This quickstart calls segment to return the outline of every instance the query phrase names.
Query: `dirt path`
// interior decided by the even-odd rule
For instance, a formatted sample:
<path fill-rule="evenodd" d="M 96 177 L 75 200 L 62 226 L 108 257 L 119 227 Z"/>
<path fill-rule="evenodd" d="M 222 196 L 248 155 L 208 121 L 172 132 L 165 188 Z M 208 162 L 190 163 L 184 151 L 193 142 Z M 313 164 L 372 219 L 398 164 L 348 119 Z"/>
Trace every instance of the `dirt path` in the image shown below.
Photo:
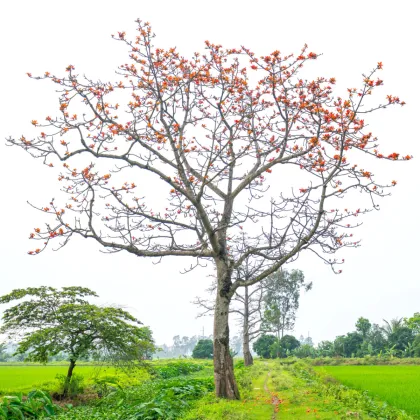
<path fill-rule="evenodd" d="M 265 377 L 264 386 L 264 390 L 270 397 L 271 403 L 273 406 L 273 413 L 271 419 L 272 420 L 276 420 L 280 418 L 279 413 L 279 407 L 282 402 L 278 397 L 276 393 L 271 391 L 268 387 L 268 381 L 271 375 L 271 371 L 269 371 L 266 378 Z"/>

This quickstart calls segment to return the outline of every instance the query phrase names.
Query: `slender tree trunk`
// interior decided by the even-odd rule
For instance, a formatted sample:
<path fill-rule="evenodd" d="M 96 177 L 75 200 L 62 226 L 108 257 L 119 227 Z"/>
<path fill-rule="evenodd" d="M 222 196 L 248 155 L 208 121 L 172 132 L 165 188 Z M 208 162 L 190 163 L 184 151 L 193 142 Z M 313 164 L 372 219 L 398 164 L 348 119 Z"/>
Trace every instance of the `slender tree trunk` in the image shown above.
<path fill-rule="evenodd" d="M 229 295 L 231 284 L 231 279 L 229 270 L 225 261 L 218 260 L 217 265 L 218 283 L 214 317 L 214 331 L 213 335 L 214 345 L 214 375 L 216 396 L 220 398 L 233 399 L 240 399 L 239 392 L 235 379 L 233 368 L 233 360 L 230 354 L 229 341 L 229 327 L 228 322 L 230 299 Z"/>
<path fill-rule="evenodd" d="M 76 362 L 74 359 L 70 359 L 70 364 L 68 369 L 67 376 L 65 380 L 63 393 L 63 397 L 67 397 L 69 389 L 70 383 L 74 368 L 76 366 Z"/>
<path fill-rule="evenodd" d="M 248 286 L 245 287 L 244 304 L 244 310 L 243 333 L 243 347 L 244 365 L 249 366 L 253 365 L 253 358 L 250 350 L 249 327 L 249 303 L 248 290 Z"/>

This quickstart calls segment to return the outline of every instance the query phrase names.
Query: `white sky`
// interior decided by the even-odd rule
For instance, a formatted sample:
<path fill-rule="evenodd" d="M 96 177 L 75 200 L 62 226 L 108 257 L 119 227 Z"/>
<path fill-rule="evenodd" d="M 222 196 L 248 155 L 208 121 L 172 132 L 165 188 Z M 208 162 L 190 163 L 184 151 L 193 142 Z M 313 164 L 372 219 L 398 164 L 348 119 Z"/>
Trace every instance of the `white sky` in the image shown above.
<path fill-rule="evenodd" d="M 127 62 L 126 48 L 109 37 L 118 31 L 135 32 L 135 18 L 150 21 L 157 36 L 155 45 L 161 47 L 177 46 L 184 56 L 203 49 L 205 39 L 232 48 L 246 45 L 260 56 L 278 49 L 283 53 L 298 52 L 305 42 L 309 44 L 309 49 L 324 55 L 311 64 L 310 76 L 336 76 L 342 95 L 346 87 L 358 86 L 363 72 L 368 72 L 379 60 L 385 64 L 380 76 L 386 81 L 380 95 L 396 94 L 408 103 L 404 108 L 391 108 L 387 112 L 366 119 L 383 144 L 382 151 L 414 155 L 415 159 L 408 162 L 377 162 L 370 169 L 381 178 L 398 180 L 398 187 L 392 190 L 392 196 L 381 201 L 381 211 L 364 218 L 365 223 L 358 232 L 364 246 L 339 254 L 346 259 L 341 276 L 334 275 L 322 261 L 304 256 L 293 266 L 303 270 L 308 280 L 314 283 L 314 289 L 302 298 L 295 335 L 310 333 L 315 342 L 351 331 L 358 316 L 364 316 L 375 322 L 420 311 L 420 281 L 418 268 L 420 228 L 418 219 L 420 174 L 419 119 L 419 23 L 414 1 L 295 1 L 167 1 L 86 1 L 74 0 L 70 2 L 16 0 L 4 3 L 0 16 L 1 67 L 0 138 L 33 134 L 31 119 L 42 120 L 57 109 L 58 99 L 52 83 L 30 80 L 24 73 L 42 74 L 46 70 L 61 76 L 69 63 L 75 65 L 77 70 L 95 79 L 112 79 L 117 65 Z M 212 332 L 211 318 L 195 320 L 197 310 L 190 302 L 209 286 L 209 267 L 181 276 L 180 272 L 190 261 L 169 259 L 159 265 L 127 254 L 103 255 L 95 243 L 76 239 L 59 252 L 48 251 L 32 258 L 25 253 L 34 246 L 27 238 L 34 227 L 42 225 L 42 215 L 26 204 L 27 200 L 40 205 L 48 203 L 58 190 L 57 173 L 35 161 L 19 149 L 5 147 L 5 140 L 0 140 L 0 169 L 1 189 L 0 296 L 15 288 L 74 285 L 88 286 L 99 293 L 102 303 L 117 303 L 125 306 L 151 328 L 158 343 L 169 343 L 174 335 L 200 334 L 204 325 L 206 335 Z"/>

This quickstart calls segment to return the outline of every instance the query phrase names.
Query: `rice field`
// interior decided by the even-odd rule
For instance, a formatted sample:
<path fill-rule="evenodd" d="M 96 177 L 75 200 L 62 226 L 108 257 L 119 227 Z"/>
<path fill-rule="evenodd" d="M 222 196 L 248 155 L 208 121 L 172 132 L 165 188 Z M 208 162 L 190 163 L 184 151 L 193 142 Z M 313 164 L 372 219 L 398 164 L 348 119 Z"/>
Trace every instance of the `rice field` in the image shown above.
<path fill-rule="evenodd" d="M 67 365 L 0 365 L 0 395 L 4 395 L 9 393 L 26 392 L 35 388 L 48 387 L 47 384 L 55 382 L 55 378 L 57 374 L 67 374 Z M 82 365 L 75 368 L 74 373 L 83 375 L 87 381 L 98 375 L 103 375 L 112 374 L 116 371 L 111 367 L 103 367 Z"/>
<path fill-rule="evenodd" d="M 369 391 L 370 395 L 376 397 L 392 406 L 405 410 L 408 413 L 420 418 L 420 366 L 326 366 L 316 369 L 325 371 L 331 376 L 335 378 L 345 385 L 355 389 Z"/>

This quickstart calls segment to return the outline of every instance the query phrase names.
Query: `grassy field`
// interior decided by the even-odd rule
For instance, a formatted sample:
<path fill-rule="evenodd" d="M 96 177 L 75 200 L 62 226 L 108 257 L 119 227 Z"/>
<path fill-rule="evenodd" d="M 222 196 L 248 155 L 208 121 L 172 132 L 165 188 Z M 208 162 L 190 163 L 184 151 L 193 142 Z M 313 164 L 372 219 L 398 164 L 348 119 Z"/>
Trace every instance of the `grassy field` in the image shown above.
<path fill-rule="evenodd" d="M 377 397 L 393 406 L 403 409 L 420 419 L 420 366 L 327 366 L 319 368 L 335 378 L 345 385 L 358 390 L 367 390 L 372 395 Z"/>
<path fill-rule="evenodd" d="M 411 393 L 412 407 L 386 399 L 389 403 L 412 412 L 413 416 L 406 415 L 382 402 L 386 396 L 375 391 L 381 400 L 373 399 L 354 389 L 345 389 L 337 382 L 329 380 L 325 374 L 318 374 L 305 362 L 282 364 L 280 360 L 256 360 L 254 366 L 245 369 L 241 360 L 235 361 L 235 374 L 241 394 L 241 401 L 218 400 L 214 395 L 212 362 L 190 360 L 164 360 L 151 362 L 151 367 L 154 373 L 140 372 L 128 380 L 125 374 L 108 367 L 100 370 L 96 366 L 77 365 L 78 373 L 85 376 L 87 385 L 81 399 L 71 400 L 73 407 L 57 408 L 56 420 L 124 420 L 134 418 L 193 420 L 225 420 L 328 419 L 345 419 L 351 417 L 370 419 L 380 418 L 396 420 L 409 420 L 420 418 L 416 415 L 420 410 L 420 398 L 415 399 L 415 392 Z M 350 386 L 372 390 L 366 385 L 388 383 L 388 392 L 402 387 L 407 388 L 408 383 L 419 388 L 420 366 L 363 366 L 347 367 L 320 368 L 341 380 L 339 372 L 344 370 L 343 376 L 352 376 L 359 379 L 360 384 L 346 382 Z M 55 375 L 66 373 L 66 366 L 44 366 L 28 365 L 0 366 L 0 388 L 5 388 L 11 392 L 26 391 L 44 382 L 54 381 Z M 96 375 L 117 378 L 121 386 L 104 389 L 99 396 L 91 385 Z M 405 402 L 409 399 L 405 393 Z"/>
<path fill-rule="evenodd" d="M 57 374 L 67 374 L 67 365 L 0 365 L 0 395 L 19 392 L 27 392 L 35 388 L 49 388 L 48 384 L 54 382 Z M 100 375 L 115 375 L 115 369 L 111 367 L 106 367 L 88 366 L 82 365 L 75 368 L 74 372 L 83 375 L 88 383 L 94 377 Z"/>

